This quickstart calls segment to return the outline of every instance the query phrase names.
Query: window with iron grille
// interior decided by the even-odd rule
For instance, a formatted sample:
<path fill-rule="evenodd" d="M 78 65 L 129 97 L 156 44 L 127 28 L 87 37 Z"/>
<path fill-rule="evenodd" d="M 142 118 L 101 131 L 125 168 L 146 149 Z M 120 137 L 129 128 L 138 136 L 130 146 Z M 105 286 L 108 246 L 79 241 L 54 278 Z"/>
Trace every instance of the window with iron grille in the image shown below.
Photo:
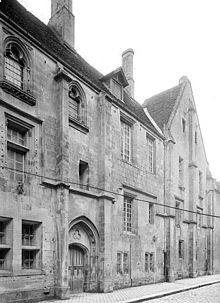
<path fill-rule="evenodd" d="M 41 223 L 37 222 L 22 220 L 22 268 L 25 269 L 38 269 L 40 266 L 40 262 L 41 240 L 41 229 L 40 227 Z"/>
<path fill-rule="evenodd" d="M 155 140 L 151 137 L 147 135 L 146 140 L 147 138 L 147 171 L 153 173 L 154 173 L 154 159 L 155 149 L 154 151 L 155 147 L 155 142 L 154 142 Z"/>
<path fill-rule="evenodd" d="M 117 269 L 117 274 L 126 275 L 129 273 L 129 256 L 128 252 L 117 252 L 117 262 L 116 267 L 117 265 L 116 271 Z"/>
<path fill-rule="evenodd" d="M 130 162 L 131 160 L 131 126 L 126 123 L 122 121 L 121 122 L 121 156 L 123 160 Z"/>
<path fill-rule="evenodd" d="M 129 272 L 129 260 L 128 253 L 126 252 L 124 252 L 123 257 L 123 272 L 124 274 L 128 274 Z"/>
<path fill-rule="evenodd" d="M 123 210 L 124 216 L 124 231 L 131 232 L 132 230 L 132 203 L 133 199 L 129 197 L 124 197 L 124 206 Z"/>
<path fill-rule="evenodd" d="M 148 271 L 154 272 L 154 253 L 145 252 L 145 272 L 150 272 Z"/>
<path fill-rule="evenodd" d="M 6 51 L 5 62 L 5 78 L 13 84 L 17 86 L 22 89 L 23 89 L 24 68 L 24 61 L 20 58 L 23 58 L 23 55 L 17 46 L 13 44 L 10 44 Z"/>
<path fill-rule="evenodd" d="M 26 246 L 30 246 L 34 245 L 34 234 L 35 230 L 34 229 L 34 225 L 28 224 L 22 224 L 22 245 Z"/>
<path fill-rule="evenodd" d="M 121 252 L 117 252 L 117 262 L 116 266 L 117 268 L 116 269 L 118 274 L 122 274 L 122 253 Z"/>
<path fill-rule="evenodd" d="M 5 222 L 1 222 L 0 220 L 0 244 L 5 244 L 6 239 L 5 234 L 6 236 L 5 226 L 6 228 L 5 224 L 6 226 Z"/>
<path fill-rule="evenodd" d="M 12 261 L 12 252 L 11 248 L 12 240 L 12 229 L 11 218 L 1 217 L 0 218 L 0 270 L 9 270 L 11 269 Z"/>
<path fill-rule="evenodd" d="M 22 268 L 25 269 L 31 269 L 36 268 L 35 265 L 36 253 L 38 252 L 31 250 L 22 250 Z"/>

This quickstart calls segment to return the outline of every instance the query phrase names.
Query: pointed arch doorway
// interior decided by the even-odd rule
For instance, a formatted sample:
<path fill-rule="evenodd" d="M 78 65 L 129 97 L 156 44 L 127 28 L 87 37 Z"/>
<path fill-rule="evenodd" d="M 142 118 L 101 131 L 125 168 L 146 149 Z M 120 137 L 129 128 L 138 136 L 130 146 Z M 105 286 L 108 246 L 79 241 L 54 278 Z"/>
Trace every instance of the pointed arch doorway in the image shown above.
<path fill-rule="evenodd" d="M 72 221 L 69 226 L 69 254 L 68 275 L 70 291 L 72 293 L 76 293 L 92 291 L 97 291 L 98 255 L 98 234 L 96 229 L 92 222 L 87 218 L 82 216 Z"/>

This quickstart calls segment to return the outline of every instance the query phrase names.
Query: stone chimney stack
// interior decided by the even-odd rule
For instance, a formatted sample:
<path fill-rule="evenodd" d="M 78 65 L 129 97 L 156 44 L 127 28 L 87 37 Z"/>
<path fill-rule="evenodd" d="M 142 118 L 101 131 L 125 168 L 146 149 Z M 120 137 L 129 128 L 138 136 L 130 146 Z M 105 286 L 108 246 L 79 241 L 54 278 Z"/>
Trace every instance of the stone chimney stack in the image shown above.
<path fill-rule="evenodd" d="M 51 0 L 51 17 L 49 21 L 48 26 L 49 26 L 56 31 L 63 40 L 73 48 L 74 48 L 75 44 L 75 18 L 73 14 L 72 13 L 72 0 Z"/>
<path fill-rule="evenodd" d="M 128 94 L 133 98 L 134 98 L 134 87 L 133 70 L 133 59 L 134 53 L 133 49 L 130 48 L 123 52 L 122 57 L 122 67 L 126 77 L 129 84 L 125 89 Z"/>

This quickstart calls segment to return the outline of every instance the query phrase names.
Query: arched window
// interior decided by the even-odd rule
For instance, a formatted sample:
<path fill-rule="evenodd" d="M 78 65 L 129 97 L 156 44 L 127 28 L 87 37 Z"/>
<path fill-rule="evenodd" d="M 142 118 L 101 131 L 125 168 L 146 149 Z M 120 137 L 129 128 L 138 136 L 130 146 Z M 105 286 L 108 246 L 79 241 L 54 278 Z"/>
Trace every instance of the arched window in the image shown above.
<path fill-rule="evenodd" d="M 19 38 L 12 36 L 8 36 L 4 42 L 4 58 L 3 79 L 4 80 L 0 79 L 0 86 L 3 90 L 21 100 L 31 105 L 36 105 L 36 98 L 32 94 L 32 76 L 31 78 L 32 72 L 32 63 L 30 51 L 26 46 Z"/>
<path fill-rule="evenodd" d="M 86 121 L 86 99 L 85 94 L 81 86 L 76 82 L 72 82 L 69 87 L 69 119 L 80 123 L 85 125 L 87 124 Z"/>
<path fill-rule="evenodd" d="M 5 79 L 9 81 L 20 88 L 23 89 L 24 79 L 24 68 L 25 64 L 24 61 L 24 57 L 21 51 L 14 43 L 10 43 L 7 47 L 5 54 Z"/>

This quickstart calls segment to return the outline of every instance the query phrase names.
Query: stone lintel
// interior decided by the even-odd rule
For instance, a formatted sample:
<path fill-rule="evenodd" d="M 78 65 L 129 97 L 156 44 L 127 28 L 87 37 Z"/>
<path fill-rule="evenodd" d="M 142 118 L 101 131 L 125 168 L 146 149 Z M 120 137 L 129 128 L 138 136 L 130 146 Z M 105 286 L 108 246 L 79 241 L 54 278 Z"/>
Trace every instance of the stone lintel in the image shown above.
<path fill-rule="evenodd" d="M 183 220 L 183 223 L 189 224 L 193 224 L 197 225 L 197 222 L 192 220 Z"/>

